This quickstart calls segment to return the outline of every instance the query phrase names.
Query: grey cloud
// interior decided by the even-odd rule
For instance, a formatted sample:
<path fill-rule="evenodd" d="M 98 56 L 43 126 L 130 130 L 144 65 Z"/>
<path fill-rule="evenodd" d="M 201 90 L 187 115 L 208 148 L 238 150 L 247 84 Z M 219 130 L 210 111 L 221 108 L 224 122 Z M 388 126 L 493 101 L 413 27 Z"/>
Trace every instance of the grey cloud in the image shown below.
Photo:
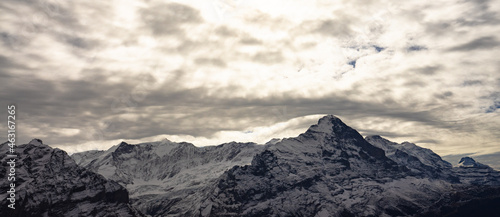
<path fill-rule="evenodd" d="M 463 18 L 463 17 L 456 20 L 457 23 L 463 26 L 469 26 L 471 27 L 481 25 L 498 25 L 499 20 L 498 17 L 498 13 L 494 12 L 488 12 L 482 11 L 482 12 L 478 14 L 474 14 L 477 16 L 472 16 L 472 20 L 471 18 Z"/>
<path fill-rule="evenodd" d="M 43 80 L 32 76 L 25 76 L 9 73 L 10 77 L 8 80 L 4 79 L 0 80 L 0 102 L 5 103 L 9 102 L 18 104 L 19 118 L 20 125 L 32 125 L 47 133 L 47 135 L 27 135 L 28 132 L 20 130 L 19 135 L 22 139 L 35 136 L 50 136 L 51 129 L 62 128 L 74 128 L 81 129 L 87 125 L 94 123 L 101 118 L 111 115 L 114 112 L 111 106 L 112 102 L 123 93 L 130 93 L 134 86 L 132 82 L 111 85 L 105 82 L 105 78 L 89 77 L 86 79 L 75 81 L 68 80 L 63 82 Z M 80 137 L 68 138 L 52 135 L 55 140 L 51 143 L 66 142 Z"/>
<path fill-rule="evenodd" d="M 422 81 L 423 80 L 417 80 L 413 79 L 415 80 L 407 81 L 404 83 L 404 87 L 405 86 L 422 87 L 428 86 L 427 85 L 427 83 Z"/>
<path fill-rule="evenodd" d="M 162 51 L 167 54 L 178 54 L 187 55 L 193 52 L 199 51 L 201 49 L 205 49 L 210 50 L 217 49 L 223 46 L 223 42 L 219 40 L 211 40 L 204 38 L 197 40 L 191 40 L 183 38 L 179 36 L 179 38 L 182 38 L 183 40 L 181 44 L 175 47 L 169 47 L 165 48 L 165 47 L 161 48 Z M 206 58 L 212 58 L 213 54 L 209 54 Z"/>
<path fill-rule="evenodd" d="M 357 92 L 345 92 L 319 98 L 302 98 L 286 93 L 260 99 L 207 95 L 208 88 L 181 89 L 172 81 L 166 81 L 160 90 L 149 90 L 141 100 L 134 100 L 130 95 L 139 82 L 137 78 L 129 78 L 126 83 L 112 84 L 105 83 L 105 78 L 96 73 L 78 81 L 55 82 L 17 76 L 13 79 L 0 81 L 0 98 L 2 102 L 11 99 L 15 99 L 21 112 L 20 121 L 32 124 L 47 133 L 43 135 L 21 135 L 28 138 L 35 137 L 47 138 L 51 144 L 72 143 L 76 140 L 81 143 L 91 140 L 134 139 L 165 134 L 181 134 L 209 137 L 222 130 L 242 130 L 249 127 L 271 125 L 279 121 L 285 121 L 293 118 L 316 114 L 334 114 L 354 120 L 369 117 L 383 117 L 411 122 L 417 122 L 435 127 L 461 130 L 464 126 L 443 122 L 431 111 L 416 111 L 399 106 L 395 103 L 389 104 L 370 102 L 362 102 L 353 100 L 349 97 Z M 67 137 L 48 130 L 58 128 L 75 128 L 83 130 L 79 135 Z M 226 87 L 214 91 L 221 93 L 238 91 L 238 87 Z M 123 114 L 138 116 L 139 120 L 130 120 L 122 118 Z M 113 103 L 118 101 L 121 109 L 114 108 Z M 385 136 L 396 136 L 387 131 L 381 134 Z M 183 114 L 179 116 L 162 116 L 162 114 Z M 301 127 L 307 127 L 305 122 Z"/>
<path fill-rule="evenodd" d="M 43 62 L 48 58 L 42 56 L 38 56 L 46 50 L 34 52 L 25 49 L 31 45 L 38 47 L 41 46 L 51 46 L 44 44 L 32 44 L 35 38 L 42 36 L 49 37 L 61 45 L 66 47 L 69 52 L 79 58 L 83 56 L 89 56 L 86 52 L 102 46 L 101 41 L 93 38 L 91 32 L 96 25 L 87 25 L 83 19 L 76 14 L 75 10 L 76 8 L 73 1 L 64 3 L 59 1 L 22 1 L 12 5 L 20 4 L 24 5 L 23 7 L 15 8 L 4 13 L 16 17 L 16 16 L 23 17 L 23 19 L 16 20 L 10 28 L 6 28 L 4 32 L 0 33 L 4 46 L 22 57 L 23 61 L 29 61 L 34 62 L 38 61 Z M 83 7 L 89 12 L 96 12 L 94 16 L 90 20 L 101 22 L 105 22 L 109 17 L 109 5 L 96 5 L 88 4 Z"/>
<path fill-rule="evenodd" d="M 460 51 L 464 52 L 469 51 L 487 49 L 491 49 L 496 47 L 500 45 L 500 42 L 493 36 L 487 36 L 485 37 L 481 37 L 473 40 L 464 44 L 448 49 L 448 51 Z"/>
<path fill-rule="evenodd" d="M 163 49 L 165 53 L 169 54 L 173 52 L 177 52 L 181 54 L 189 54 L 189 53 L 198 49 L 201 47 L 205 47 L 211 45 L 207 43 L 203 43 L 202 41 L 198 41 L 188 40 L 186 39 L 178 46 L 173 49 Z"/>
<path fill-rule="evenodd" d="M 156 35 L 181 35 L 185 33 L 181 28 L 181 24 L 195 23 L 199 23 L 203 20 L 198 10 L 182 4 L 174 3 L 164 4 L 154 5 L 148 8 L 141 11 L 141 16 L 144 22 L 149 29 Z"/>
<path fill-rule="evenodd" d="M 247 54 L 239 53 L 236 49 L 232 49 L 223 41 L 233 41 L 240 42 L 232 46 L 245 45 L 264 45 L 264 42 L 256 38 L 251 34 L 247 32 L 237 30 L 227 27 L 223 26 L 219 26 L 212 31 L 207 34 L 213 34 L 219 38 L 215 39 L 211 39 L 208 37 L 202 37 L 195 40 L 185 38 L 184 35 L 177 35 L 178 38 L 182 40 L 181 44 L 176 46 L 164 46 L 160 49 L 167 54 L 171 54 L 173 53 L 187 55 L 193 52 L 198 51 L 202 49 L 209 50 L 214 50 L 221 51 L 230 53 L 225 58 L 229 56 L 233 58 L 238 58 L 251 59 L 252 57 Z M 213 54 L 210 54 L 205 57 L 198 57 L 204 59 L 213 59 Z M 206 61 L 202 61 L 206 63 Z"/>
<path fill-rule="evenodd" d="M 429 75 L 433 75 L 437 73 L 438 71 L 443 70 L 443 67 L 440 65 L 432 65 L 434 66 L 429 66 L 418 68 L 413 69 L 413 71 L 415 71 L 419 73 L 420 74 Z"/>
<path fill-rule="evenodd" d="M 281 16 L 276 17 L 269 14 L 258 11 L 254 11 L 253 14 L 250 15 L 246 17 L 245 21 L 249 23 L 250 24 L 259 26 L 261 28 L 266 28 L 273 29 L 282 28 L 291 24 L 287 19 Z"/>
<path fill-rule="evenodd" d="M 408 47 L 407 46 L 407 51 L 411 52 L 414 51 L 426 50 L 428 49 L 424 46 L 418 45 L 413 45 Z"/>
<path fill-rule="evenodd" d="M 17 50 L 22 47 L 23 47 L 30 43 L 29 42 L 28 38 L 22 35 L 17 34 L 17 35 L 12 33 L 2 32 L 1 35 L 1 39 L 6 48 L 8 48 L 11 50 Z"/>
<path fill-rule="evenodd" d="M 231 29 L 225 26 L 220 26 L 215 29 L 214 33 L 221 36 L 230 37 L 235 37 L 239 35 L 237 30 Z"/>
<path fill-rule="evenodd" d="M 425 24 L 426 32 L 429 33 L 433 34 L 437 36 L 445 34 L 451 32 L 449 31 L 454 31 L 451 21 L 444 21 L 446 22 L 441 21 L 439 22 L 430 22 Z"/>
<path fill-rule="evenodd" d="M 197 90 L 190 90 L 190 92 L 181 92 L 164 95 L 157 94 L 148 99 L 151 104 L 158 104 L 154 102 L 171 102 L 177 105 L 190 105 L 192 106 L 203 105 L 203 107 L 212 107 L 239 108 L 252 107 L 253 109 L 264 108 L 268 108 L 271 106 L 287 106 L 289 114 L 292 114 L 290 118 L 316 114 L 329 114 L 329 113 L 357 118 L 372 116 L 382 116 L 409 121 L 419 122 L 439 127 L 447 127 L 446 124 L 440 123 L 439 118 L 435 116 L 429 111 L 421 111 L 417 112 L 400 107 L 395 106 L 387 107 L 387 105 L 375 103 L 353 101 L 348 99 L 349 95 L 345 95 L 345 93 L 339 93 L 339 95 L 314 99 L 296 98 L 292 96 L 286 97 L 285 95 L 279 96 L 274 96 L 264 99 L 256 100 L 258 99 L 230 98 L 211 98 L 204 96 L 202 88 Z M 264 114 L 267 112 L 260 111 L 255 114 Z"/>
<path fill-rule="evenodd" d="M 432 139 L 425 139 L 421 140 L 418 140 L 413 143 L 428 143 L 439 144 L 440 142 L 436 140 Z"/>
<path fill-rule="evenodd" d="M 259 52 L 252 57 L 252 60 L 260 63 L 267 64 L 273 64 L 282 62 L 284 59 L 283 54 L 279 51 L 266 51 L 264 52 Z"/>
<path fill-rule="evenodd" d="M 16 1 L 16 3 L 10 5 L 23 4 L 30 10 L 18 10 L 12 6 L 6 6 L 7 2 L 2 2 L 2 8 L 8 8 L 4 12 L 11 15 L 19 17 L 24 17 L 25 19 L 16 20 L 16 25 L 2 34 L 3 41 L 14 45 L 16 49 L 22 47 L 31 41 L 29 40 L 36 35 L 47 32 L 52 33 L 56 31 L 51 26 L 59 26 L 66 30 L 84 32 L 88 31 L 88 28 L 80 23 L 74 12 L 73 13 L 74 7 L 73 2 L 69 2 L 62 4 L 56 1 L 34 1 L 28 0 L 26 1 Z M 22 13 L 29 13 L 29 15 L 24 14 Z"/>
<path fill-rule="evenodd" d="M 314 32 L 322 34 L 326 36 L 345 37 L 351 35 L 352 32 L 349 19 L 344 19 L 340 20 L 326 20 L 321 22 L 315 30 L 314 28 Z"/>
<path fill-rule="evenodd" d="M 487 113 L 491 113 L 496 111 L 496 110 L 500 109 L 500 101 L 496 101 L 492 102 L 492 105 L 487 108 L 485 112 Z"/>
<path fill-rule="evenodd" d="M 496 26 L 500 23 L 498 11 L 492 11 L 490 5 L 493 3 L 489 0 L 475 0 L 471 1 L 467 0 L 468 1 L 460 1 L 461 6 L 466 10 L 459 18 L 450 20 L 442 20 L 434 22 L 425 23 L 426 31 L 427 33 L 431 33 L 437 36 L 441 36 L 444 34 L 448 34 L 452 32 L 459 34 L 464 34 L 459 31 L 463 31 L 464 27 L 468 29 L 464 30 L 469 32 L 471 28 L 477 27 L 483 25 Z"/>
<path fill-rule="evenodd" d="M 453 96 L 453 92 L 449 91 L 445 91 L 445 92 L 433 95 L 437 98 L 440 99 L 445 99 L 450 97 Z"/>
<path fill-rule="evenodd" d="M 220 67 L 225 67 L 226 65 L 226 63 L 222 60 L 218 58 L 197 58 L 193 61 L 197 64 L 202 65 L 210 65 Z"/>
<path fill-rule="evenodd" d="M 468 86 L 481 85 L 483 82 L 480 80 L 466 80 L 463 82 L 463 86 Z"/>
<path fill-rule="evenodd" d="M 491 0 L 474 0 L 470 1 L 462 1 L 465 3 L 472 3 L 473 6 L 469 9 L 467 14 L 465 14 L 460 18 L 456 21 L 461 25 L 467 26 L 490 25 L 498 25 L 499 20 L 498 17 L 498 13 L 490 10 L 490 4 L 492 4 Z"/>
<path fill-rule="evenodd" d="M 69 45 L 70 46 L 75 48 L 86 49 L 88 50 L 89 49 L 95 48 L 99 46 L 102 46 L 99 41 L 86 38 L 75 35 L 63 34 L 62 33 L 59 37 L 61 41 L 63 41 Z"/>
<path fill-rule="evenodd" d="M 248 36 L 244 36 L 246 37 L 241 38 L 240 43 L 247 45 L 258 45 L 262 44 L 262 41 L 259 40 L 255 38 Z"/>
<path fill-rule="evenodd" d="M 160 45 L 160 47 L 159 47 L 161 51 L 168 55 L 175 54 L 180 54 L 185 56 L 183 57 L 188 57 L 189 53 L 195 52 L 201 49 L 217 48 L 216 47 L 221 44 L 220 43 L 219 41 L 210 41 L 207 39 L 202 39 L 198 41 L 188 39 L 184 38 L 181 34 L 176 36 L 180 38 L 183 40 L 180 45 L 174 46 L 170 46 Z M 180 32 L 178 33 L 182 34 L 184 33 Z M 209 58 L 211 57 L 206 57 Z"/>
<path fill-rule="evenodd" d="M 10 77 L 10 75 L 4 71 L 11 69 L 29 69 L 29 68 L 17 62 L 6 56 L 0 54 L 0 72 L 4 72 L 3 74 Z"/>
<path fill-rule="evenodd" d="M 368 129 L 364 129 L 360 128 L 361 129 L 356 129 L 362 134 L 365 136 L 369 136 L 378 135 L 384 137 L 391 138 L 410 137 L 415 136 L 412 134 L 403 134 L 391 132 L 384 131 L 380 131 Z"/>

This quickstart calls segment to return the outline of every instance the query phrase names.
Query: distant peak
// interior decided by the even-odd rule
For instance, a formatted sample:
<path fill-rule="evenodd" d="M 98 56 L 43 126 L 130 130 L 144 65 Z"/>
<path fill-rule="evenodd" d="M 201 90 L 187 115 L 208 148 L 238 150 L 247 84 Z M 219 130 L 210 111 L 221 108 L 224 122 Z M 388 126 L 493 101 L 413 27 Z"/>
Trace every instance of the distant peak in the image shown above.
<path fill-rule="evenodd" d="M 477 162 L 472 158 L 467 156 L 468 157 L 462 157 L 460 161 L 459 162 L 458 166 L 464 168 L 485 168 L 489 167 L 485 165 Z"/>
<path fill-rule="evenodd" d="M 473 158 L 469 157 L 462 157 L 460 161 L 459 160 L 459 164 L 475 164 L 476 162 Z"/>
<path fill-rule="evenodd" d="M 31 140 L 28 144 L 35 145 L 43 145 L 43 143 L 41 139 L 40 139 L 35 138 Z"/>

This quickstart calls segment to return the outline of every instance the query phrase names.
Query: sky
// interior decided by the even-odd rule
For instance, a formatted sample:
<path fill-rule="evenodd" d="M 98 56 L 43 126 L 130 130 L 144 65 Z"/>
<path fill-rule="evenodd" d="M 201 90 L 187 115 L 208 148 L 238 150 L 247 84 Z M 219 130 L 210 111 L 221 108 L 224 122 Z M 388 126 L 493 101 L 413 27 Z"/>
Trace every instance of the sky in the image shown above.
<path fill-rule="evenodd" d="M 380 135 L 396 142 L 410 141 L 444 156 L 487 156 L 489 162 L 500 168 L 500 42 L 500 2 L 496 0 L 437 0 L 433 1 L 357 0 L 293 0 L 213 0 L 165 1 L 151 0 L 71 1 L 55 0 L 23 1 L 5 0 L 0 3 L 0 104 L 4 111 L 0 115 L 6 120 L 8 104 L 16 104 L 18 143 L 25 143 L 34 138 L 71 153 L 88 150 L 103 150 L 122 141 L 133 143 L 168 139 L 172 141 L 188 141 L 198 146 L 215 145 L 231 141 L 264 143 L 272 138 L 293 137 L 303 132 L 325 114 L 334 114 L 363 135 Z M 0 125 L 0 140 L 7 140 L 7 123 Z"/>

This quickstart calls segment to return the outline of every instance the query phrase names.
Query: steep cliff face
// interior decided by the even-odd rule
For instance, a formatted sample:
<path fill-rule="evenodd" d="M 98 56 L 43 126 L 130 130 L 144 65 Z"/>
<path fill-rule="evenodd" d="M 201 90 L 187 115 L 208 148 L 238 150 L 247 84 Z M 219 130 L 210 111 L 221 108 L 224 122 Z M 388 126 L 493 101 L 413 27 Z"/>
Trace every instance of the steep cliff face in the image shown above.
<path fill-rule="evenodd" d="M 404 142 L 400 144 L 390 141 L 379 136 L 369 136 L 364 139 L 371 144 L 384 150 L 386 156 L 400 165 L 403 165 L 410 169 L 412 175 L 423 178 L 427 177 L 435 179 L 441 179 L 446 180 L 451 183 L 459 183 L 459 178 L 452 172 L 452 164 L 441 159 L 441 157 L 430 150 L 417 146 L 414 143 Z"/>
<path fill-rule="evenodd" d="M 8 208 L 8 200 L 0 200 L 0 216 L 17 216 L 21 217 L 32 216 L 143 216 L 129 205 L 129 199 L 127 190 L 115 182 L 106 180 L 103 176 L 92 172 L 77 165 L 63 150 L 53 149 L 43 144 L 41 140 L 34 139 L 28 144 L 20 145 L 15 148 L 15 173 L 15 192 L 16 196 L 15 209 Z M 0 170 L 0 198 L 7 198 L 10 182 L 7 178 L 7 163 L 11 158 L 7 159 L 8 149 L 7 143 L 3 143 L 0 148 L 2 163 Z"/>

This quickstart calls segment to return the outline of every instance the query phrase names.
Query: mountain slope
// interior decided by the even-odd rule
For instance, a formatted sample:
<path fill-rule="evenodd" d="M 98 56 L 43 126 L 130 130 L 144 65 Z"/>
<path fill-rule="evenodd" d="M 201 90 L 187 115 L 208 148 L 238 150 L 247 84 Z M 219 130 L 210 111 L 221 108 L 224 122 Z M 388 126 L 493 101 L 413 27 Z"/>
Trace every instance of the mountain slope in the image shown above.
<path fill-rule="evenodd" d="M 93 151 L 74 154 L 72 157 L 81 165 L 123 185 L 129 190 L 134 207 L 147 214 L 155 216 L 175 215 L 194 215 L 195 211 L 193 207 L 199 206 L 206 187 L 214 184 L 215 180 L 222 175 L 222 173 L 236 165 L 242 165 L 249 164 L 255 154 L 259 152 L 265 147 L 251 143 L 230 143 L 208 147 L 197 147 L 189 143 L 177 143 L 164 140 L 159 142 L 131 145 L 124 142 L 106 151 Z"/>
<path fill-rule="evenodd" d="M 433 167 L 437 169 L 448 169 L 452 168 L 452 164 L 443 160 L 439 155 L 435 154 L 432 150 L 420 147 L 408 142 L 404 142 L 400 144 L 392 142 L 379 136 L 375 135 L 376 136 L 369 136 L 365 138 L 369 143 L 384 150 L 387 156 L 392 159 L 391 156 L 395 156 L 394 159 L 402 159 L 394 155 L 396 155 L 397 150 L 402 151 L 418 159 L 422 164 Z"/>
<path fill-rule="evenodd" d="M 452 171 L 452 164 L 441 159 L 441 157 L 430 150 L 417 146 L 413 143 L 405 142 L 401 144 L 395 143 L 376 135 L 374 136 L 368 136 L 364 139 L 371 144 L 384 150 L 387 157 L 401 165 L 408 167 L 415 176 L 424 177 L 428 177 L 436 179 L 438 178 L 446 180 L 452 183 L 459 183 L 459 179 Z"/>
<path fill-rule="evenodd" d="M 106 151 L 93 151 L 76 154 L 72 156 L 79 164 L 123 185 L 130 191 L 133 205 L 141 211 L 152 216 L 316 216 L 458 216 L 462 213 L 481 213 L 487 217 L 496 210 L 480 204 L 493 204 L 500 199 L 499 172 L 465 158 L 462 167 L 454 167 L 432 151 L 407 142 L 400 144 L 375 136 L 364 138 L 356 131 L 331 114 L 322 118 L 304 133 L 294 138 L 274 139 L 264 145 L 249 143 L 230 143 L 209 147 L 196 147 L 189 143 L 174 143 L 167 140 L 158 142 L 133 145 L 122 143 Z"/>
<path fill-rule="evenodd" d="M 130 206 L 127 190 L 118 184 L 79 166 L 62 150 L 52 148 L 35 139 L 28 144 L 16 146 L 14 155 L 17 155 L 15 169 L 16 198 L 15 211 L 7 207 L 8 200 L 1 200 L 0 216 L 71 216 L 143 216 Z M 6 176 L 8 146 L 5 142 L 0 148 L 3 165 L 0 169 L 1 198 L 7 198 L 6 192 L 10 183 Z"/>
<path fill-rule="evenodd" d="M 448 192 L 452 188 L 446 180 L 432 179 L 425 177 L 417 177 L 404 165 L 400 165 L 385 156 L 385 152 L 367 142 L 354 130 L 335 117 L 330 115 L 319 120 L 318 124 L 310 127 L 308 131 L 296 138 L 285 139 L 256 156 L 251 165 L 235 167 L 224 174 L 212 190 L 213 193 L 203 205 L 201 212 L 203 216 L 371 216 L 386 216 L 411 215 L 423 210 L 428 206 L 441 199 L 442 192 Z"/>
<path fill-rule="evenodd" d="M 436 179 L 437 178 L 445 180 L 451 183 L 458 183 L 483 186 L 488 185 L 500 185 L 500 173 L 488 166 L 477 162 L 473 159 L 469 157 L 465 157 L 461 159 L 458 165 L 454 167 L 449 163 L 445 161 L 438 155 L 428 149 L 423 148 L 411 143 L 405 142 L 400 144 L 392 142 L 379 136 L 369 136 L 365 139 L 373 145 L 383 149 L 388 157 L 401 165 L 404 165 L 411 169 L 415 174 Z"/>

